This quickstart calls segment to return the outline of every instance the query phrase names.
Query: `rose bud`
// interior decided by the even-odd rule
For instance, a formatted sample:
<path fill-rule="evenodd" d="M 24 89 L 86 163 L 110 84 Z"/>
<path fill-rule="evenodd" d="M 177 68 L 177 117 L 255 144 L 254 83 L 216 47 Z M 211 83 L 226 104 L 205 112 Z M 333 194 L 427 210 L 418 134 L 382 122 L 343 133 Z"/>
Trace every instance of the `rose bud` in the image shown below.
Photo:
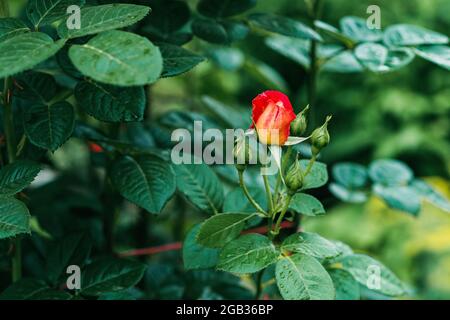
<path fill-rule="evenodd" d="M 315 129 L 311 135 L 311 147 L 312 153 L 313 155 L 317 155 L 321 150 L 322 149 L 328 145 L 330 141 L 330 137 L 329 133 L 327 129 L 328 123 L 331 120 L 332 116 L 327 116 L 325 123 L 320 127 Z"/>
<path fill-rule="evenodd" d="M 285 183 L 290 193 L 294 193 L 298 190 L 303 186 L 303 176 L 300 165 L 298 159 L 296 159 L 287 172 L 285 179 Z"/>
<path fill-rule="evenodd" d="M 246 166 L 246 165 L 250 163 L 252 159 L 252 154 L 249 142 L 247 137 L 243 136 L 236 139 L 235 145 L 233 150 L 233 154 L 236 161 L 236 168 L 241 171 L 245 170 Z"/>
<path fill-rule="evenodd" d="M 307 105 L 301 112 L 297 114 L 296 118 L 291 122 L 290 127 L 291 131 L 291 135 L 296 136 L 300 136 L 306 132 L 307 126 L 306 114 L 309 109 L 309 105 Z"/>
<path fill-rule="evenodd" d="M 296 118 L 291 103 L 286 95 L 278 91 L 270 90 L 262 93 L 253 99 L 252 103 L 253 107 L 252 112 L 252 119 L 257 131 L 259 140 L 262 143 L 268 145 L 283 145 L 289 137 L 290 127 L 291 122 Z"/>

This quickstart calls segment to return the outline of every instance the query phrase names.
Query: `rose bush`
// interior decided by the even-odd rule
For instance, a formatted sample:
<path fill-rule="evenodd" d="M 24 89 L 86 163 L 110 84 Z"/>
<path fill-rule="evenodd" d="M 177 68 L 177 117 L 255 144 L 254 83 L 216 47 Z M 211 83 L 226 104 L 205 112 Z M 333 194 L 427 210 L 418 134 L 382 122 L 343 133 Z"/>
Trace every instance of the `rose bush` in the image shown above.
<path fill-rule="evenodd" d="M 449 69 L 447 36 L 418 26 L 399 24 L 387 27 L 385 31 L 368 29 L 363 18 L 343 17 L 339 29 L 320 20 L 320 0 L 306 1 L 307 23 L 260 10 L 255 0 L 145 1 L 63 0 L 0 1 L 0 70 L 1 88 L 0 191 L 0 299 L 223 299 L 276 298 L 293 299 L 357 299 L 370 297 L 367 292 L 393 297 L 412 295 L 413 291 L 383 264 L 365 254 L 356 253 L 344 243 L 304 230 L 302 219 L 325 214 L 323 191 L 328 179 L 325 150 L 333 145 L 328 129 L 339 122 L 329 117 L 320 125 L 320 110 L 329 111 L 317 101 L 317 79 L 321 72 L 387 73 L 407 66 L 415 56 Z M 355 163 L 343 163 L 332 167 L 333 182 L 327 186 L 333 195 L 346 202 L 365 202 L 370 194 L 380 198 L 387 206 L 418 216 L 423 198 L 448 211 L 448 200 L 398 160 L 374 160 L 368 168 Z M 195 133 L 195 120 L 208 129 L 240 128 L 247 131 L 243 139 L 235 142 L 234 155 L 244 161 L 240 164 L 171 163 L 172 130 L 182 128 Z M 277 70 L 253 56 L 235 50 L 247 36 L 299 64 L 307 73 L 307 100 L 286 94 L 289 88 Z M 205 64 L 214 70 L 227 70 L 260 86 L 247 97 L 237 97 L 247 108 L 228 107 L 220 93 L 232 83 L 197 78 Z M 197 95 L 204 84 L 221 87 L 216 97 Z M 79 5 L 80 28 L 71 28 L 68 19 L 77 19 L 77 12 L 67 13 L 68 5 Z M 260 175 L 270 159 L 276 164 L 276 175 Z M 262 158 L 250 149 L 251 142 L 269 151 Z M 176 83 L 183 78 L 187 94 L 179 96 Z M 380 281 L 372 285 L 371 269 L 380 271 Z"/>

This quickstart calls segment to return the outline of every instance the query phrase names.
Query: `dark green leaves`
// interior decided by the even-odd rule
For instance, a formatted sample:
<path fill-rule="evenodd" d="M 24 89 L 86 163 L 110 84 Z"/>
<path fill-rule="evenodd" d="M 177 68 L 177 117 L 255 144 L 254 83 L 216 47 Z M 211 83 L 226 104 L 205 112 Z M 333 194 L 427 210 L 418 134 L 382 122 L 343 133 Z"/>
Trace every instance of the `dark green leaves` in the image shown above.
<path fill-rule="evenodd" d="M 324 208 L 320 201 L 314 197 L 310 195 L 302 193 L 296 193 L 292 198 L 289 207 L 289 209 L 302 214 L 310 216 L 314 216 L 324 214 L 325 212 Z"/>
<path fill-rule="evenodd" d="M 198 4 L 197 9 L 201 14 L 209 17 L 216 18 L 220 18 L 232 16 L 236 15 L 248 10 L 256 5 L 256 0 L 201 0 Z"/>
<path fill-rule="evenodd" d="M 394 185 L 400 185 L 408 183 L 412 179 L 413 175 L 411 169 L 401 162 L 396 160 L 388 159 L 382 159 L 373 162 L 369 168 L 369 175 L 373 181 L 381 184 L 389 186 Z"/>
<path fill-rule="evenodd" d="M 40 171 L 40 165 L 36 163 L 26 160 L 19 160 L 11 164 L 4 166 L 0 171 L 0 195 L 13 195 L 21 191 L 29 185 L 34 179 Z"/>
<path fill-rule="evenodd" d="M 323 267 L 315 258 L 300 254 L 293 254 L 295 255 L 284 257 L 279 260 L 276 266 L 276 279 L 279 290 L 283 298 L 287 300 L 332 300 L 335 296 L 335 292 L 332 281 L 326 270 Z"/>
<path fill-rule="evenodd" d="M 20 34 L 0 42 L 0 78 L 2 78 L 30 69 L 39 63 L 54 55 L 64 44 L 64 40 L 59 40 L 55 42 L 46 34 L 38 32 L 29 32 Z M 25 59 L 22 57 L 28 57 Z"/>
<path fill-rule="evenodd" d="M 258 214 L 230 213 L 224 213 L 215 215 L 206 220 L 201 226 L 197 236 L 197 242 L 205 246 L 216 248 L 224 246 L 225 244 L 239 236 L 239 235 L 245 226 L 245 222 L 257 215 Z"/>
<path fill-rule="evenodd" d="M 36 100 L 44 104 L 50 102 L 51 99 L 55 97 L 58 87 L 55 80 L 51 75 L 43 73 L 30 71 L 20 74 L 16 79 L 17 85 L 14 89 L 15 96 L 28 100 L 36 102 Z"/>
<path fill-rule="evenodd" d="M 186 270 L 195 269 L 210 268 L 214 267 L 217 263 L 219 255 L 219 251 L 220 250 L 206 247 L 198 243 L 196 239 L 201 226 L 202 225 L 198 224 L 193 227 L 189 232 L 184 241 L 183 246 L 183 258 L 184 266 Z"/>
<path fill-rule="evenodd" d="M 120 291 L 131 287 L 137 284 L 143 276 L 146 266 L 138 262 L 120 259 L 102 259 L 86 266 L 82 273 L 82 287 L 81 294 L 89 296 L 98 296 L 103 293 Z"/>
<path fill-rule="evenodd" d="M 348 272 L 361 284 L 370 288 L 371 289 L 389 296 L 398 296 L 405 293 L 404 287 L 402 283 L 392 272 L 379 262 L 366 255 L 356 254 L 351 254 L 338 258 L 335 262 L 339 265 L 341 265 L 344 270 Z M 379 287 L 376 285 L 379 279 Z"/>
<path fill-rule="evenodd" d="M 223 187 L 215 173 L 214 173 L 210 167 L 204 164 L 181 164 L 179 165 L 174 165 L 173 167 L 176 173 L 177 185 L 178 190 L 184 194 L 190 202 L 200 209 L 209 213 L 216 212 L 220 212 L 224 198 L 224 194 Z"/>
<path fill-rule="evenodd" d="M 175 191 L 175 177 L 171 166 L 165 161 L 155 156 L 149 155 L 141 155 L 136 157 L 124 156 L 116 160 L 113 164 L 111 171 L 111 179 L 113 184 L 118 190 L 122 196 L 151 213 L 159 213 Z"/>
<path fill-rule="evenodd" d="M 120 86 L 137 86 L 152 83 L 158 79 L 162 71 L 163 62 L 159 49 L 145 38 L 132 33 L 114 30 L 102 33 L 92 39 L 88 43 L 81 45 L 74 45 L 70 48 L 69 53 L 70 58 L 74 65 L 85 75 L 92 78 L 97 81 Z"/>
<path fill-rule="evenodd" d="M 272 14 L 264 13 L 254 13 L 256 14 L 251 14 L 248 18 L 255 26 L 269 31 L 292 37 L 306 39 L 310 39 L 319 41 L 323 41 L 320 35 L 312 29 L 300 22 L 292 19 Z"/>
<path fill-rule="evenodd" d="M 397 24 L 399 25 L 394 25 L 387 28 L 384 34 L 384 42 L 389 46 L 395 47 L 398 46 L 414 46 L 421 45 L 440 44 L 444 44 L 448 43 L 448 37 L 444 35 L 418 26 L 405 24 Z"/>
<path fill-rule="evenodd" d="M 235 273 L 253 273 L 263 269 L 271 264 L 276 262 L 280 253 L 268 238 L 259 234 L 247 234 L 249 235 L 244 235 L 235 240 L 228 243 L 223 249 L 220 254 L 219 260 L 218 269 Z"/>
<path fill-rule="evenodd" d="M 47 264 L 46 270 L 50 281 L 54 284 L 56 284 L 58 279 L 63 275 L 66 275 L 66 268 L 70 265 L 75 265 L 82 266 L 88 257 L 91 249 L 91 243 L 89 238 L 83 234 L 73 234 L 65 237 L 57 243 L 50 250 L 46 260 Z"/>
<path fill-rule="evenodd" d="M 54 151 L 62 145 L 71 135 L 74 127 L 75 116 L 73 107 L 68 102 L 62 101 L 52 105 L 36 104 L 26 109 L 24 116 L 24 127 L 26 135 L 33 144 L 40 147 Z"/>
<path fill-rule="evenodd" d="M 0 239 L 12 237 L 16 235 L 30 232 L 30 215 L 28 210 L 24 203 L 12 197 L 0 196 Z"/>
<path fill-rule="evenodd" d="M 85 0 L 29 0 L 26 10 L 28 18 L 33 24 L 35 28 L 46 25 L 50 24 L 63 18 L 69 16 L 66 11 L 69 6 L 73 5 L 82 6 L 85 2 Z"/>
<path fill-rule="evenodd" d="M 204 57 L 198 55 L 179 46 L 168 44 L 164 44 L 162 43 L 158 45 L 160 51 L 163 58 L 163 70 L 161 76 L 164 77 L 169 77 L 179 75 L 188 71 L 204 60 Z"/>
<path fill-rule="evenodd" d="M 43 281 L 35 279 L 28 279 L 24 278 L 14 283 L 3 292 L 0 296 L 0 300 L 66 300 L 70 299 L 71 295 L 69 293 L 52 289 Z"/>
<path fill-rule="evenodd" d="M 246 37 L 249 32 L 248 26 L 242 22 L 233 20 L 219 21 L 213 19 L 205 18 L 198 18 L 193 21 L 192 28 L 193 33 L 198 37 L 204 40 L 212 43 L 221 44 L 228 44 L 234 41 L 242 40 Z"/>
<path fill-rule="evenodd" d="M 145 6 L 128 4 L 106 4 L 108 5 L 93 6 L 82 8 L 80 13 L 81 21 L 81 29 L 68 29 L 65 23 L 60 24 L 58 28 L 58 33 L 61 38 L 73 38 L 98 33 L 109 30 L 122 28 L 133 24 L 145 17 L 151 9 Z"/>
<path fill-rule="evenodd" d="M 99 120 L 109 122 L 118 122 L 141 121 L 143 117 L 146 101 L 145 93 L 143 87 L 120 87 L 91 82 L 83 81 L 78 83 L 75 89 L 75 96 L 80 107 L 87 113 Z"/>
<path fill-rule="evenodd" d="M 19 19 L 15 18 L 0 18 L 0 42 L 19 34 L 27 32 L 31 31 L 30 30 L 25 24 L 24 22 Z"/>

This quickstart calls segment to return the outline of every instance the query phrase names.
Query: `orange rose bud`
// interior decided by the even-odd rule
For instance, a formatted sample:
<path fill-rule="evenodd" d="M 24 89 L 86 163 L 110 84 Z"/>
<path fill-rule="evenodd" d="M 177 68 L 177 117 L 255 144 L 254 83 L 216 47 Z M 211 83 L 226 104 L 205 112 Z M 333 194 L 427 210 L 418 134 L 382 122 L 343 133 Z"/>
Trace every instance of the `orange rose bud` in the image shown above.
<path fill-rule="evenodd" d="M 264 144 L 271 145 L 283 145 L 289 137 L 290 127 L 291 123 L 296 117 L 291 104 L 287 96 L 279 91 L 270 90 L 262 93 L 253 99 L 252 103 L 253 107 L 252 112 L 252 119 L 258 133 L 259 141 Z"/>

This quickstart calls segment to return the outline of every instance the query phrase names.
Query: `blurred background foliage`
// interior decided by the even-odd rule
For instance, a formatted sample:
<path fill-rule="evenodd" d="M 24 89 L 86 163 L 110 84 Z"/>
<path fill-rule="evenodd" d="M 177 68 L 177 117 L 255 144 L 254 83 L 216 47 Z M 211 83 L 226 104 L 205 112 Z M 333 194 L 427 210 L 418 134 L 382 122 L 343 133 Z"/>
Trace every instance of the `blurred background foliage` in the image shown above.
<path fill-rule="evenodd" d="M 314 113 L 315 119 L 323 119 L 328 114 L 333 114 L 333 121 L 329 127 L 332 142 L 320 159 L 331 167 L 339 161 L 352 161 L 366 165 L 376 158 L 397 158 L 407 163 L 418 177 L 423 177 L 448 197 L 450 196 L 450 79 L 448 71 L 416 57 L 407 67 L 385 74 L 365 72 L 352 74 L 320 73 L 318 82 L 317 103 Z M 381 260 L 414 289 L 417 298 L 450 298 L 450 215 L 431 205 L 425 204 L 418 218 L 387 208 L 380 200 L 373 198 L 365 204 L 341 204 L 324 187 L 316 194 L 324 201 L 327 211 L 325 216 L 304 220 L 304 229 L 347 243 L 357 251 L 367 253 Z M 208 60 L 184 75 L 160 80 L 151 89 L 149 114 L 155 119 L 177 126 L 176 120 L 187 121 L 167 112 L 174 110 L 182 111 L 195 118 L 198 113 L 213 116 L 218 111 L 205 101 L 204 96 L 210 96 L 229 106 L 236 112 L 228 112 L 231 125 L 238 127 L 249 125 L 250 101 L 256 94 L 269 88 L 283 90 L 289 95 L 297 112 L 306 105 L 307 77 L 303 67 L 273 51 L 265 45 L 263 36 L 253 31 L 244 41 L 239 41 L 228 47 L 214 46 L 196 38 L 185 46 L 193 51 L 207 56 Z M 398 23 L 411 23 L 445 34 L 450 30 L 450 2 L 446 0 L 353 1 L 345 0 L 325 0 L 321 20 L 338 27 L 340 17 L 351 15 L 365 17 L 367 7 L 373 4 L 380 5 L 382 27 Z M 182 240 L 188 228 L 201 219 L 194 208 L 175 198 L 159 216 L 139 215 L 138 209 L 131 205 L 124 210 L 128 213 L 118 215 L 117 242 L 122 250 L 138 246 L 149 246 Z M 51 203 L 53 208 L 33 208 L 32 212 L 41 211 L 40 222 L 47 227 L 51 225 L 53 213 L 57 211 L 70 215 L 74 211 L 65 212 L 73 196 L 74 207 L 82 206 L 94 211 L 99 210 L 95 201 L 95 184 L 81 174 L 89 160 L 89 150 L 83 143 L 72 139 L 52 156 L 53 164 L 67 173 L 72 185 L 65 188 L 64 178 L 47 187 L 55 190 L 50 199 L 41 203 Z M 145 258 L 162 276 L 145 279 L 148 286 L 159 286 L 167 279 L 169 284 L 154 297 L 176 297 L 183 286 L 185 297 L 197 297 L 206 293 L 188 294 L 191 282 L 205 281 L 208 285 L 220 287 L 220 276 L 199 272 L 192 273 L 180 283 L 172 269 L 161 268 L 165 263 L 177 261 L 173 268 L 180 269 L 181 259 L 179 252 L 167 252 Z M 253 11 L 278 13 L 308 23 L 304 1 L 278 0 L 259 0 Z M 151 144 L 165 136 L 150 128 L 153 135 L 138 135 L 141 142 Z M 130 230 L 142 231 L 143 221 L 148 222 L 148 229 L 142 233 L 142 239 L 129 239 Z M 99 224 L 92 222 L 92 237 L 98 236 Z M 84 210 L 82 223 L 90 219 L 89 211 Z M 14 1 L 17 11 L 24 1 Z M 222 297 L 236 297 L 232 291 Z M 39 189 L 30 198 L 39 197 Z M 197 1 L 188 1 L 193 8 Z M 223 173 L 231 181 L 228 171 Z M 39 246 L 39 241 L 35 239 L 34 246 Z M 38 259 L 28 255 L 28 260 Z M 88 206 L 80 205 L 84 200 Z"/>

